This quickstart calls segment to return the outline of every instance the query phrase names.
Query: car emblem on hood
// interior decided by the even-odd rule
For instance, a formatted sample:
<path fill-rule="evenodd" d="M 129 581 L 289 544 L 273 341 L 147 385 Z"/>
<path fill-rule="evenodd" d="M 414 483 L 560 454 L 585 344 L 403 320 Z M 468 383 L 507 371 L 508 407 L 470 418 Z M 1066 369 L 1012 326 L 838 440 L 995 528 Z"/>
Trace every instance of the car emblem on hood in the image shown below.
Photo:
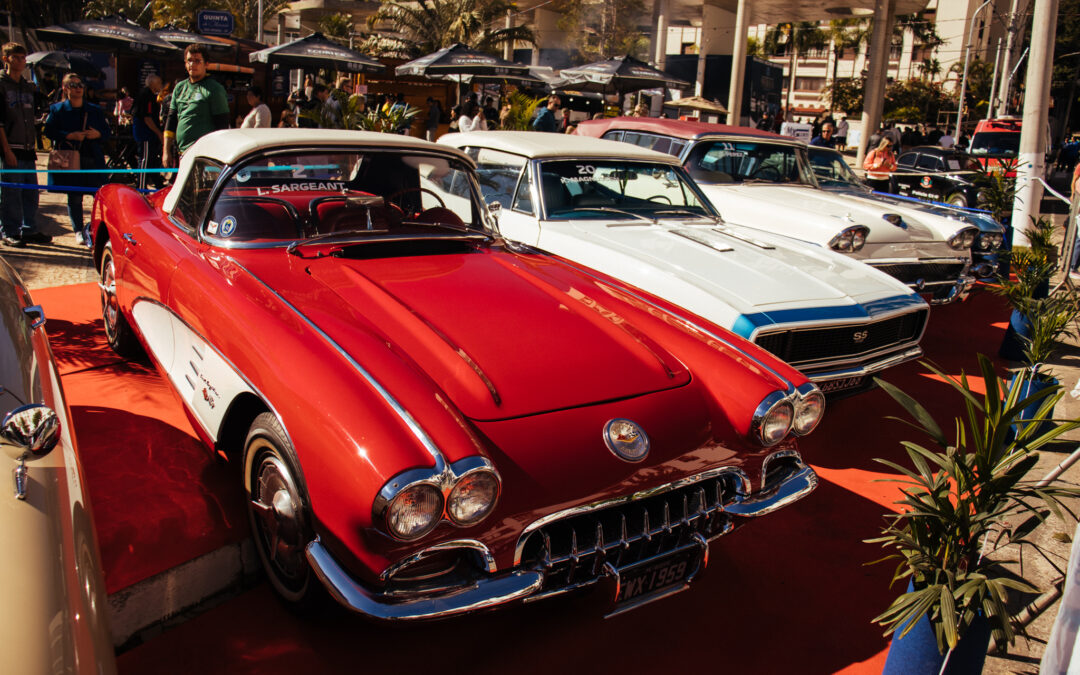
<path fill-rule="evenodd" d="M 605 424 L 604 431 L 604 441 L 608 448 L 618 457 L 628 462 L 639 462 L 645 459 L 650 449 L 650 445 L 648 437 L 640 426 L 634 422 L 626 419 L 612 419 Z"/>

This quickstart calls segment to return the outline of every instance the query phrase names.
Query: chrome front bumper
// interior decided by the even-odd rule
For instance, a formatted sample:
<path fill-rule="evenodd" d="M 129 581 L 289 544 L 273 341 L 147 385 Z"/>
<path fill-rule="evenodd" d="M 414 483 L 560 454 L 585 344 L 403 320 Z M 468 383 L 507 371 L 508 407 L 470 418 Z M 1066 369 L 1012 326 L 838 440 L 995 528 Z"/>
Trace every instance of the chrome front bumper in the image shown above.
<path fill-rule="evenodd" d="M 519 566 L 501 573 L 488 573 L 478 570 L 475 578 L 470 584 L 444 591 L 408 596 L 393 596 L 367 587 L 358 582 L 333 558 L 317 536 L 306 548 L 307 559 L 315 573 L 335 600 L 350 610 L 373 619 L 389 621 L 440 619 L 528 599 L 538 599 L 592 584 L 582 584 L 573 589 L 543 590 L 546 575 L 542 569 L 524 569 Z M 733 521 L 764 516 L 799 500 L 815 489 L 818 479 L 814 470 L 797 459 L 786 476 L 759 491 L 739 496 L 718 508 L 722 516 Z M 683 487 L 699 478 L 695 476 L 670 485 Z M 702 569 L 707 561 L 707 543 L 702 539 L 705 550 L 702 557 Z M 542 519 L 546 524 L 561 514 L 554 514 Z M 700 475 L 706 478 L 719 473 L 715 470 Z M 735 529 L 732 525 L 723 529 L 717 536 Z M 668 485 L 645 492 L 652 495 Z M 570 510 L 576 513 L 590 506 Z M 599 581 L 609 575 L 602 575 L 594 581 Z"/>

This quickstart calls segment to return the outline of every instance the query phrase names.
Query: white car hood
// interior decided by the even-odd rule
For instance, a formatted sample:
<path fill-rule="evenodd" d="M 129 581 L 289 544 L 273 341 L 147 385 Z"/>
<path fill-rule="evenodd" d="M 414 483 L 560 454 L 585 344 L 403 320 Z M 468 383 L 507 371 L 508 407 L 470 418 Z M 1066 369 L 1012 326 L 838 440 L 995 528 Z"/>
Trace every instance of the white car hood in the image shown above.
<path fill-rule="evenodd" d="M 902 214 L 905 227 L 895 226 L 882 218 L 885 213 L 900 213 L 899 209 L 870 200 L 838 194 L 810 187 L 754 184 L 750 185 L 701 185 L 703 190 L 725 219 L 751 227 L 765 229 L 799 239 L 825 245 L 844 228 L 856 225 L 863 225 L 870 228 L 867 243 L 923 242 L 942 241 L 959 229 L 955 227 L 947 233 L 941 232 L 926 222 L 927 216 L 910 209 L 910 215 Z"/>
<path fill-rule="evenodd" d="M 860 305 L 886 299 L 913 298 L 911 290 L 890 276 L 827 249 L 799 243 L 750 229 L 731 225 L 720 225 L 735 235 L 723 233 L 706 221 L 662 221 L 658 224 L 576 220 L 543 222 L 538 247 L 602 271 L 671 301 L 727 328 L 738 328 L 739 315 L 756 317 L 755 325 L 792 321 L 791 310 L 799 310 L 802 320 L 819 322 L 833 318 L 850 318 L 868 315 Z"/>

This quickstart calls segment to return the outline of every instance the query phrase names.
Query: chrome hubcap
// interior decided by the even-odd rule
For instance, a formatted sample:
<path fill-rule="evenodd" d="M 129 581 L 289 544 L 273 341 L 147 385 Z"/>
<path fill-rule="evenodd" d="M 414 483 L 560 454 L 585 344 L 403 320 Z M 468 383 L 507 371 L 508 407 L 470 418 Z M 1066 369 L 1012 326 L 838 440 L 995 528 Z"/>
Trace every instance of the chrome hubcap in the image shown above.
<path fill-rule="evenodd" d="M 274 455 L 266 455 L 260 461 L 254 473 L 250 503 L 263 549 L 269 562 L 281 576 L 287 579 L 301 579 L 305 571 L 304 546 L 299 511 L 299 500 L 290 474 L 282 461 Z"/>
<path fill-rule="evenodd" d="M 115 273 L 113 259 L 110 254 L 103 265 L 102 278 L 100 286 L 103 318 L 106 331 L 109 336 L 114 336 L 119 309 L 115 289 Z"/>

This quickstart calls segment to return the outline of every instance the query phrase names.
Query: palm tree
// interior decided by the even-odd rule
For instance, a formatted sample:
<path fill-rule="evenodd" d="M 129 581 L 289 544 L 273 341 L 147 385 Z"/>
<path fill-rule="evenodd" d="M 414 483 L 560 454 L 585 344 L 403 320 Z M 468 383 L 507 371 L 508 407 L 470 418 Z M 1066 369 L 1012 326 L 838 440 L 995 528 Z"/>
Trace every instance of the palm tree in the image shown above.
<path fill-rule="evenodd" d="M 935 58 L 929 57 L 923 59 L 917 66 L 920 76 L 924 79 L 928 79 L 933 82 L 942 71 L 940 61 Z"/>
<path fill-rule="evenodd" d="M 146 3 L 139 0 L 89 0 L 84 7 L 85 18 L 94 19 L 102 18 L 113 15 L 122 15 L 129 19 L 138 23 L 147 29 L 151 26 L 152 13 L 143 11 Z"/>
<path fill-rule="evenodd" d="M 786 106 L 790 111 L 796 75 L 797 57 L 805 54 L 809 49 L 825 47 L 826 41 L 826 33 L 821 30 L 817 22 L 804 21 L 777 24 L 766 32 L 765 41 L 767 52 L 774 53 L 779 45 L 784 45 L 789 58 L 789 81 Z M 771 45 L 774 49 L 767 49 Z"/>
<path fill-rule="evenodd" d="M 350 37 L 353 31 L 353 23 L 351 15 L 344 13 L 336 13 L 322 17 L 319 21 L 319 31 L 327 38 L 344 45 L 348 45 Z"/>
<path fill-rule="evenodd" d="M 392 33 L 373 36 L 364 44 L 374 55 L 413 58 L 459 43 L 478 50 L 496 53 L 505 44 L 518 42 L 535 43 L 535 35 L 528 26 L 518 25 L 507 28 L 503 27 L 506 13 L 513 6 L 506 0 L 382 0 L 382 4 L 376 12 L 368 18 L 368 25 L 373 28 L 380 24 L 386 26 Z"/>
<path fill-rule="evenodd" d="M 866 28 L 866 23 L 861 19 L 853 18 L 830 20 L 826 35 L 832 46 L 833 54 L 833 62 L 832 83 L 836 82 L 838 78 L 838 68 L 839 62 L 848 48 L 858 50 L 861 45 L 869 39 L 869 34 Z M 833 112 L 835 96 L 830 96 L 830 113 Z M 853 57 L 853 71 L 852 76 L 854 79 L 854 64 L 855 60 Z"/>

